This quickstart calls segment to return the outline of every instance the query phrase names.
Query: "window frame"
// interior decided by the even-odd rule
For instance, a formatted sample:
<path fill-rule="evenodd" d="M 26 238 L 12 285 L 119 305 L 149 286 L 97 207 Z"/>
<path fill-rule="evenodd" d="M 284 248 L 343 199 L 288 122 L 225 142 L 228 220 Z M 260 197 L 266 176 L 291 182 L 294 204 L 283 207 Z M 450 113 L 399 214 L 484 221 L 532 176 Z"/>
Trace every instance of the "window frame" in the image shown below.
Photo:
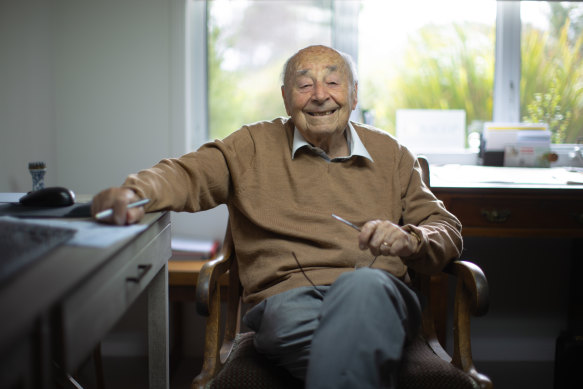
<path fill-rule="evenodd" d="M 493 122 L 520 122 L 520 89 L 521 67 L 521 32 L 520 1 L 497 1 L 496 28 L 495 57 L 493 103 Z"/>
<path fill-rule="evenodd" d="M 186 33 L 187 68 L 186 83 L 186 132 L 183 147 L 183 153 L 196 149 L 209 140 L 209 123 L 208 92 L 207 33 L 208 29 L 207 0 L 187 0 L 186 13 L 187 24 Z"/>

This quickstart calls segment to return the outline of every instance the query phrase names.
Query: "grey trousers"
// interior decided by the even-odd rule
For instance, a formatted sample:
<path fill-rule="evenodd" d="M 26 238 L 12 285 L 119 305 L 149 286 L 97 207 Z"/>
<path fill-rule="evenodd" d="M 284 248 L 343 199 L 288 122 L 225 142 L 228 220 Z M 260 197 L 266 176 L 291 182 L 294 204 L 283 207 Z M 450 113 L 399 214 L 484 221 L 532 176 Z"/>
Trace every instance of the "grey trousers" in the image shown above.
<path fill-rule="evenodd" d="M 284 367 L 294 376 L 306 382 L 306 388 L 395 388 L 395 376 L 406 340 L 417 333 L 421 320 L 420 302 L 414 292 L 400 280 L 384 271 L 370 268 L 360 268 L 339 277 L 331 286 L 305 287 L 293 289 L 266 299 L 248 311 L 242 321 L 256 333 L 254 346 L 276 364 Z"/>

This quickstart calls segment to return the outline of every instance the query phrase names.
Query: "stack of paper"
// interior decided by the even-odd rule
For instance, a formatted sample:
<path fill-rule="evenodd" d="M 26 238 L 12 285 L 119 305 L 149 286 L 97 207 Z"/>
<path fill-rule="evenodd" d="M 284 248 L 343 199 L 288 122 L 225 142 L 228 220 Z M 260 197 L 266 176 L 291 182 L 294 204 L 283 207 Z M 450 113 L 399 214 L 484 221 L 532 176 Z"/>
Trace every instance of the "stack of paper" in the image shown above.
<path fill-rule="evenodd" d="M 483 136 L 485 152 L 504 152 L 504 166 L 513 167 L 550 167 L 550 162 L 549 158 L 551 139 L 551 133 L 548 129 L 547 125 L 543 123 L 531 124 L 533 123 L 485 123 Z"/>

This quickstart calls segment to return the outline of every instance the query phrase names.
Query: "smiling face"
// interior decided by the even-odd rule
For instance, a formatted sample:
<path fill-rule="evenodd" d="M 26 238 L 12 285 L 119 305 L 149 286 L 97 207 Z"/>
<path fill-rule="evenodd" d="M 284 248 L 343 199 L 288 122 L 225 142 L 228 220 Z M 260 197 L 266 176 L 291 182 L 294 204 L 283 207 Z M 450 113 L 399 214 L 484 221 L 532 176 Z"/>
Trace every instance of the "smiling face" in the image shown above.
<path fill-rule="evenodd" d="M 286 110 L 293 120 L 294 124 L 307 141 L 324 149 L 333 148 L 336 143 L 344 140 L 344 133 L 352 110 L 357 106 L 357 85 L 353 84 L 350 68 L 346 61 L 336 50 L 323 46 L 312 46 L 298 52 L 289 62 L 282 91 Z"/>

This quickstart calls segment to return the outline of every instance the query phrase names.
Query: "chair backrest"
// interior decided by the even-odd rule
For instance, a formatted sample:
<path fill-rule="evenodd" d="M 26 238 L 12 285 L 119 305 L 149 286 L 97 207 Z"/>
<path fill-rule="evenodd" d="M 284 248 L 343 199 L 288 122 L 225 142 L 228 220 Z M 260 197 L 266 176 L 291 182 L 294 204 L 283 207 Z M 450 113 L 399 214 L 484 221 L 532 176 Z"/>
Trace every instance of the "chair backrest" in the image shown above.
<path fill-rule="evenodd" d="M 424 183 L 429 187 L 430 187 L 430 174 L 429 163 L 426 157 L 421 155 L 417 157 L 417 161 L 419 162 L 422 172 L 422 178 Z"/>

